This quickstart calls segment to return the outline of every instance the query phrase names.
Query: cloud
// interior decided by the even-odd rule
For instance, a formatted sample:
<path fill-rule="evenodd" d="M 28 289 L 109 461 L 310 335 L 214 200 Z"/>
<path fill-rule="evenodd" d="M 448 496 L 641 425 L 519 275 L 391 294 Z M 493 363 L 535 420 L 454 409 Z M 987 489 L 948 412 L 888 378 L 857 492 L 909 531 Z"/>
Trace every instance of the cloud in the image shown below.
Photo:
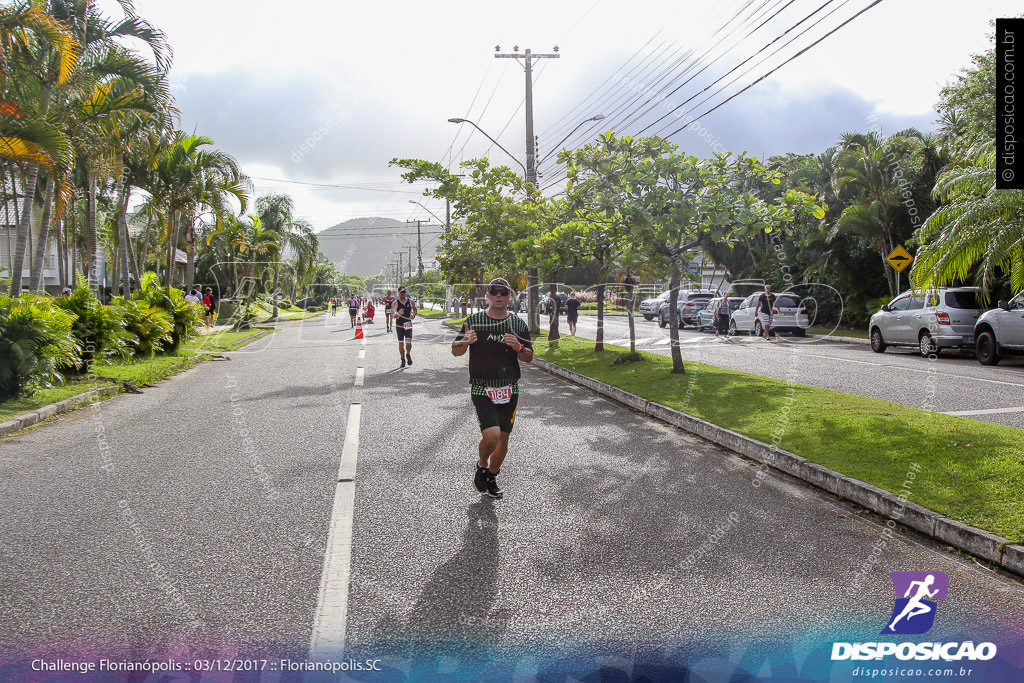
<path fill-rule="evenodd" d="M 290 178 L 319 181 L 329 178 L 358 177 L 363 180 L 394 179 L 396 174 L 387 168 L 387 161 L 402 153 L 404 142 L 415 148 L 416 140 L 405 114 L 388 105 L 392 95 L 386 89 L 361 88 L 351 84 L 326 86 L 323 79 L 302 75 L 285 80 L 266 77 L 239 69 L 224 72 L 189 74 L 180 81 L 175 93 L 176 105 L 183 113 L 182 127 L 212 137 L 218 147 L 243 162 L 280 167 Z"/>

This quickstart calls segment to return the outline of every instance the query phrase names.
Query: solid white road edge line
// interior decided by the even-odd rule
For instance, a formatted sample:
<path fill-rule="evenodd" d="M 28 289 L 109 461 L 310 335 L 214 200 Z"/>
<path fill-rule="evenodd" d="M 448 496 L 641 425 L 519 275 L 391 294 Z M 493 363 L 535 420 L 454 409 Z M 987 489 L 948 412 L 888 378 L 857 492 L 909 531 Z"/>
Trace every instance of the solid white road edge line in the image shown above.
<path fill-rule="evenodd" d="M 319 592 L 310 645 L 310 659 L 338 658 L 344 650 L 346 627 L 349 581 L 351 570 L 351 550 L 355 495 L 355 485 L 354 478 L 358 454 L 361 404 L 355 403 L 350 406 L 345 439 L 339 467 Z"/>
<path fill-rule="evenodd" d="M 995 414 L 1019 412 L 1024 412 L 1024 406 L 1018 407 L 1001 408 L 961 411 L 955 411 L 945 412 L 944 414 L 952 416 L 967 416 L 980 415 Z"/>

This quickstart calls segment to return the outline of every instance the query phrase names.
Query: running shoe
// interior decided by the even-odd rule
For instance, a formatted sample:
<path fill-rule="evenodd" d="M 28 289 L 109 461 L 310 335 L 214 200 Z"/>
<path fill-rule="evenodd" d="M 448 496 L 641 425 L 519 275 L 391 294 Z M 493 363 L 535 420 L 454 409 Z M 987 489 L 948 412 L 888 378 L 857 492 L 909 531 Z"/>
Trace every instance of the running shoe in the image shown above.
<path fill-rule="evenodd" d="M 484 493 L 487 489 L 487 483 L 486 476 L 487 468 L 477 465 L 473 483 L 475 487 L 480 493 Z"/>
<path fill-rule="evenodd" d="M 414 363 L 413 362 L 411 358 L 411 354 L 407 355 L 407 361 L 410 366 Z"/>
<path fill-rule="evenodd" d="M 487 470 L 485 471 L 486 489 L 486 495 L 493 498 L 500 499 L 503 497 L 503 491 L 496 482 L 496 475 Z"/>
<path fill-rule="evenodd" d="M 401 368 L 405 368 L 406 366 L 406 361 L 404 357 L 403 356 L 401 363 Z"/>

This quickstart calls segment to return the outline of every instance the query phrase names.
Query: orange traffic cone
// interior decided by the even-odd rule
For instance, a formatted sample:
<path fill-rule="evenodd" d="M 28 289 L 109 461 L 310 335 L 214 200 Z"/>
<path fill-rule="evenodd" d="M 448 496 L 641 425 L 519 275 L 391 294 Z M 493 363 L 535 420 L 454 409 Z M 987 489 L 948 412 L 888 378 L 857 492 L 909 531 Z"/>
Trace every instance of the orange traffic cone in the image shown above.
<path fill-rule="evenodd" d="M 364 338 L 363 334 L 362 325 L 362 319 L 361 315 L 358 315 L 356 321 L 356 328 L 355 335 L 354 339 L 360 339 Z"/>

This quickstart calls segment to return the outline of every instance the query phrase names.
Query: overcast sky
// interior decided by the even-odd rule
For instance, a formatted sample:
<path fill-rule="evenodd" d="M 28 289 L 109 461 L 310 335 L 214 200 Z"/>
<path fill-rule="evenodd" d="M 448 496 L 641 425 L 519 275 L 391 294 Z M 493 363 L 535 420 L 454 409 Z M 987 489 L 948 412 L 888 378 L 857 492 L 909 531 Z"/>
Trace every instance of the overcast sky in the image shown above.
<path fill-rule="evenodd" d="M 320 230 L 357 217 L 431 218 L 412 198 L 443 218 L 444 205 L 421 197 L 422 188 L 401 184 L 398 170 L 386 165 L 394 156 L 451 162 L 487 155 L 495 163 L 518 164 L 468 125 L 447 123 L 449 117 L 471 118 L 522 162 L 525 158 L 524 71 L 518 60 L 494 58 L 495 46 L 550 54 L 556 44 L 560 58 L 537 60 L 534 73 L 535 130 L 543 158 L 579 123 L 599 112 L 608 117 L 569 140 L 579 145 L 607 128 L 633 135 L 725 74 L 725 79 L 643 133 L 668 134 L 778 65 L 870 4 L 870 0 L 837 0 L 781 38 L 785 31 L 815 11 L 825 0 L 796 0 L 788 6 L 780 0 L 727 0 L 719 3 L 672 0 L 521 2 L 274 2 L 255 0 L 134 0 L 137 11 L 167 34 L 174 51 L 172 85 L 184 129 L 212 137 L 219 148 L 236 157 L 253 180 L 258 194 L 286 191 L 296 200 L 297 212 Z M 932 129 L 938 90 L 987 45 L 990 19 L 1021 14 L 1020 1 L 886 0 L 694 125 L 671 138 L 687 152 L 706 157 L 713 147 L 758 155 L 820 152 L 845 131 L 866 130 L 876 121 L 888 134 L 912 125 Z M 672 78 L 683 73 L 694 79 L 660 102 L 649 98 Z M 558 179 L 552 159 L 541 166 L 542 184 Z M 110 16 L 119 16 L 117 0 L 101 0 L 98 5 Z M 630 120 L 653 105 L 654 111 L 636 121 Z"/>

